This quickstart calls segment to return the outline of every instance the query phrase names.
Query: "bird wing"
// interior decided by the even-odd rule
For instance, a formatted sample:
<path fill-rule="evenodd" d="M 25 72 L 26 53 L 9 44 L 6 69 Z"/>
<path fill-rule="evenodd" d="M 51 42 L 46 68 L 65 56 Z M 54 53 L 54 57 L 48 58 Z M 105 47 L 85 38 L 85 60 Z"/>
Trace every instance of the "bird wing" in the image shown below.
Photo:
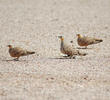
<path fill-rule="evenodd" d="M 82 43 L 83 42 L 86 44 L 91 45 L 89 44 L 94 44 L 95 38 L 87 37 L 83 37 L 82 39 Z"/>
<path fill-rule="evenodd" d="M 23 48 L 16 47 L 14 48 L 13 49 L 14 53 L 20 55 L 21 56 L 25 54 L 26 52 L 26 50 L 21 49 Z"/>
<path fill-rule="evenodd" d="M 66 54 L 71 56 L 79 54 L 78 53 L 78 51 L 76 49 L 69 45 L 64 44 L 64 50 Z"/>

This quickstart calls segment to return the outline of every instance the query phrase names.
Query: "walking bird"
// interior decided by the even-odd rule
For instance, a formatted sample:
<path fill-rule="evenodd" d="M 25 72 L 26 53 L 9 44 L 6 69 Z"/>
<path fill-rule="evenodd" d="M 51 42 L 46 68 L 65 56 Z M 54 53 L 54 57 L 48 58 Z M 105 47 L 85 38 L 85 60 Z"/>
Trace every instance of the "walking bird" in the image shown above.
<path fill-rule="evenodd" d="M 83 56 L 87 55 L 87 53 L 83 53 L 69 45 L 66 44 L 64 40 L 63 36 L 57 36 L 60 38 L 61 42 L 61 44 L 60 49 L 61 53 L 65 54 L 71 58 L 75 58 L 76 55 Z"/>
<path fill-rule="evenodd" d="M 77 35 L 78 39 L 77 37 L 77 42 L 79 46 L 85 46 L 86 49 L 88 45 L 96 44 L 104 41 L 101 39 L 94 38 L 85 36 L 80 36 L 82 35 L 78 34 Z"/>
<path fill-rule="evenodd" d="M 9 49 L 9 53 L 11 57 L 15 57 L 14 61 L 15 60 L 19 60 L 19 57 L 21 56 L 25 56 L 36 53 L 34 52 L 21 49 L 23 48 L 17 47 L 12 47 L 12 45 L 8 45 Z"/>

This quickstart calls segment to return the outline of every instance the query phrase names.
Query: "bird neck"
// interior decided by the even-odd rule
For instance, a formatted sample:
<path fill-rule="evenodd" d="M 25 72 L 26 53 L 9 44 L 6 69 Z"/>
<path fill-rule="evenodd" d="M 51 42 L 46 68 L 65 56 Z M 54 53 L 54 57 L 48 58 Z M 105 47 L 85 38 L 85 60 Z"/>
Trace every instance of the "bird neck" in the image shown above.
<path fill-rule="evenodd" d="M 63 44 L 63 39 L 61 39 L 61 47 L 62 47 L 64 43 Z"/>

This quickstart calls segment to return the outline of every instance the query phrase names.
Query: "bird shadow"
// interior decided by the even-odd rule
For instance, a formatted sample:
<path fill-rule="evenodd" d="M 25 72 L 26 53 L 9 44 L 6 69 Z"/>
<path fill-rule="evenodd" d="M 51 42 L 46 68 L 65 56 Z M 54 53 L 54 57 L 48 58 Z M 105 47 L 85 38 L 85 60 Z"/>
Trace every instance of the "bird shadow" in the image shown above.
<path fill-rule="evenodd" d="M 77 49 L 94 49 L 92 48 L 83 48 L 77 47 Z"/>
<path fill-rule="evenodd" d="M 5 62 L 12 61 L 16 61 L 12 59 L 9 60 L 1 60 L 3 61 L 7 61 Z"/>
<path fill-rule="evenodd" d="M 25 60 L 20 60 L 10 59 L 8 60 L 3 60 L 1 61 L 9 62 L 13 61 L 18 62 L 27 61 Z"/>
<path fill-rule="evenodd" d="M 67 56 L 62 56 L 64 57 L 60 57 L 50 58 L 48 59 L 74 59 L 76 58 L 71 58 Z"/>

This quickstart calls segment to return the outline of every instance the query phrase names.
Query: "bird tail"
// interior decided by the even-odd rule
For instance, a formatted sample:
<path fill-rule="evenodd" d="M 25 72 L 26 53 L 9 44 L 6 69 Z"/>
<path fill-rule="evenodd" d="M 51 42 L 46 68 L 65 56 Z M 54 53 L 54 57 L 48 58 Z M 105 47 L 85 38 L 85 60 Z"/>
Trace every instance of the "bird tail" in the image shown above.
<path fill-rule="evenodd" d="M 27 51 L 27 54 L 35 54 L 35 52 Z"/>
<path fill-rule="evenodd" d="M 35 52 L 27 51 L 24 52 L 20 55 L 24 56 L 32 54 L 35 54 Z"/>
<path fill-rule="evenodd" d="M 96 38 L 95 43 L 99 43 L 104 41 L 101 39 L 97 39 Z"/>

